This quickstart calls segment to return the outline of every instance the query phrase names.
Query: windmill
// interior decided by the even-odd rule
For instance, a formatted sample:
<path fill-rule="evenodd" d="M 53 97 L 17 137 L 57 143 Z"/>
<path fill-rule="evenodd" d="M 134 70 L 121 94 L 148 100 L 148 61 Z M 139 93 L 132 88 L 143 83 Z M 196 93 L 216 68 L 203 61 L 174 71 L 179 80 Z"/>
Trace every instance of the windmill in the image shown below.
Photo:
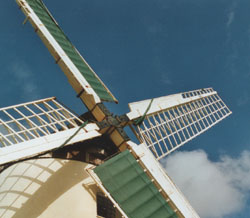
<path fill-rule="evenodd" d="M 102 102 L 118 102 L 113 95 L 68 39 L 41 0 L 15 0 L 26 17 L 25 22 L 29 21 L 50 52 L 81 100 L 89 111 L 81 116 L 77 115 L 53 97 L 7 107 L 0 109 L 0 163 L 2 167 L 0 194 L 0 217 L 104 217 L 108 218 L 119 217 L 153 217 L 157 218 L 166 217 L 199 217 L 192 207 L 160 166 L 160 160 L 175 150 L 231 114 L 231 112 L 218 95 L 212 88 L 208 88 L 136 102 L 129 104 L 130 111 L 126 114 L 118 116 L 112 114 Z M 124 129 L 128 125 L 139 141 L 139 145 L 131 141 Z"/>

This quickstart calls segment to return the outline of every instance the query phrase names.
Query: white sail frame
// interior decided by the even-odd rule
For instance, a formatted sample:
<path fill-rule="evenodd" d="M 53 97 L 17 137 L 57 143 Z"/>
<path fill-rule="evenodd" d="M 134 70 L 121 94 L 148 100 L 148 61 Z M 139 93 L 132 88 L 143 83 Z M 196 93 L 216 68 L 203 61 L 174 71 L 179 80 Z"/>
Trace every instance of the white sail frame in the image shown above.
<path fill-rule="evenodd" d="M 142 101 L 129 104 L 131 112 L 126 115 L 132 120 L 138 119 L 139 117 L 143 116 L 147 108 L 150 107 L 142 123 L 136 127 L 137 131 L 137 136 L 140 142 L 147 144 L 148 147 L 155 156 L 157 160 L 159 160 L 194 138 L 210 128 L 228 116 L 232 113 L 218 95 L 212 88 L 208 88 L 163 97 L 154 99 L 151 105 L 150 104 L 151 100 Z"/>
<path fill-rule="evenodd" d="M 84 123 L 77 116 L 67 109 L 53 97 L 3 108 L 0 109 L 0 164 L 4 164 L 8 162 L 14 161 L 57 148 L 64 144 L 66 145 L 90 139 L 102 135 L 98 132 L 99 128 L 96 124 L 91 123 L 79 130 L 80 126 Z M 64 142 L 77 132 L 77 134 L 68 143 Z"/>

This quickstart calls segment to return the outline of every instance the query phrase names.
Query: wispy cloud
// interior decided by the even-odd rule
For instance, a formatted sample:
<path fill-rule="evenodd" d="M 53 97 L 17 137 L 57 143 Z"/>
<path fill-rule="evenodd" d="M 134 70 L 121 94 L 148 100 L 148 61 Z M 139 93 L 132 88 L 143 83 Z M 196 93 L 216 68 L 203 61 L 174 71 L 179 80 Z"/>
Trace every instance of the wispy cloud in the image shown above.
<path fill-rule="evenodd" d="M 168 73 L 162 73 L 161 76 L 161 82 L 167 85 L 171 85 L 172 83 L 172 79 L 171 81 L 170 77 Z"/>
<path fill-rule="evenodd" d="M 233 158 L 229 156 L 222 156 L 218 162 L 213 162 L 209 160 L 206 153 L 200 150 L 189 152 L 178 152 L 168 157 L 163 163 L 166 170 L 173 180 L 182 191 L 201 217 L 210 218 L 219 218 L 236 213 L 246 206 L 246 201 L 250 188 L 250 151 L 245 151 L 237 158 Z"/>
<path fill-rule="evenodd" d="M 20 88 L 21 92 L 21 93 L 18 94 L 21 95 L 22 98 L 28 98 L 31 100 L 39 98 L 40 96 L 39 90 L 36 82 L 34 78 L 34 75 L 29 67 L 25 64 L 21 62 L 15 62 L 9 69 L 10 75 L 12 76 L 15 84 L 16 85 Z"/>
<path fill-rule="evenodd" d="M 229 28 L 233 22 L 234 21 L 235 13 L 234 11 L 230 11 L 228 15 L 228 19 L 226 24 L 227 28 Z"/>
<path fill-rule="evenodd" d="M 164 28 L 163 24 L 162 24 L 159 22 L 154 22 L 156 23 L 152 23 L 147 25 L 147 29 L 150 34 L 158 34 L 162 33 L 163 29 L 164 30 L 163 26 Z"/>
<path fill-rule="evenodd" d="M 240 107 L 245 105 L 249 103 L 250 99 L 250 97 L 248 93 L 246 92 L 245 92 L 238 98 L 237 102 L 237 106 L 239 106 Z"/>
<path fill-rule="evenodd" d="M 226 26 L 229 28 L 233 22 L 235 18 L 235 11 L 238 5 L 238 0 L 234 0 L 230 5 L 229 3 L 229 6 L 227 10 L 227 19 Z"/>
<path fill-rule="evenodd" d="M 153 67 L 153 71 L 155 75 L 160 81 L 162 83 L 165 85 L 170 85 L 172 84 L 172 80 L 171 78 L 172 72 L 169 70 L 167 65 L 163 63 L 164 59 L 160 59 L 162 58 L 158 55 L 157 51 L 154 51 L 156 54 L 153 59 L 152 62 Z"/>
<path fill-rule="evenodd" d="M 231 51 L 227 57 L 227 59 L 226 64 L 228 69 L 231 74 L 231 75 L 235 75 L 238 73 L 236 67 L 237 61 L 239 58 L 239 46 L 238 48 L 239 43 L 235 41 L 232 40 L 232 36 L 233 30 L 232 26 L 233 24 L 236 20 L 236 11 L 238 4 L 238 0 L 234 0 L 229 6 L 227 10 L 226 17 L 227 15 L 226 26 L 226 38 L 225 43 Z"/>
<path fill-rule="evenodd" d="M 227 30 L 226 29 L 227 33 L 226 43 L 229 43 L 231 39 L 231 26 L 233 23 L 235 19 L 235 11 L 238 5 L 238 0 L 234 0 L 236 1 L 233 1 L 231 5 L 228 6 L 230 7 L 228 7 L 226 16 L 227 16 L 226 26 Z"/>

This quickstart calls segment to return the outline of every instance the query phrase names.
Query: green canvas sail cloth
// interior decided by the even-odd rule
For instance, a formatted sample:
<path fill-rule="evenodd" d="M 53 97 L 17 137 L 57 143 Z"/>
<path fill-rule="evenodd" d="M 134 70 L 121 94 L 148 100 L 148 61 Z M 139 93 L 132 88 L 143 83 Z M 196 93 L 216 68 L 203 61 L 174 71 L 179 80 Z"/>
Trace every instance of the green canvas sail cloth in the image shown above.
<path fill-rule="evenodd" d="M 61 47 L 77 68 L 81 73 L 83 77 L 84 77 L 102 101 L 116 101 L 112 94 L 111 94 L 100 80 L 93 71 L 83 59 L 72 44 L 67 37 L 56 23 L 54 19 L 53 19 L 41 0 L 26 0 L 26 1 L 29 5 L 45 26 L 50 33 Z"/>
<path fill-rule="evenodd" d="M 167 202 L 160 193 L 149 177 L 144 171 L 130 152 L 127 150 L 123 152 L 107 161 L 103 164 L 95 168 L 94 171 L 101 181 L 103 185 L 126 214 L 130 218 L 177 218 L 178 216 L 168 204 Z"/>

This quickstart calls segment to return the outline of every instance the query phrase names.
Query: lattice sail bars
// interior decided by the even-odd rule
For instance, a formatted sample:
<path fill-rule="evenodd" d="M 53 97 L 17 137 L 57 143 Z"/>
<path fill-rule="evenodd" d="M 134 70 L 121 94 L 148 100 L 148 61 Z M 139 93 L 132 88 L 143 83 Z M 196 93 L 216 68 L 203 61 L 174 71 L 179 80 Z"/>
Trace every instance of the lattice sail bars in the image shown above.
<path fill-rule="evenodd" d="M 158 160 L 162 158 L 205 131 L 223 119 L 231 114 L 231 112 L 218 95 L 212 88 L 208 88 L 177 94 L 171 95 L 154 99 L 150 105 L 151 100 L 142 101 L 129 104 L 131 112 L 126 115 L 132 120 L 135 120 L 144 115 L 145 111 L 149 109 L 142 123 L 136 126 L 136 133 L 139 140 L 145 143 Z"/>
<path fill-rule="evenodd" d="M 0 164 L 20 159 L 25 157 L 30 156 L 59 147 L 61 145 L 78 130 L 83 121 L 81 120 L 74 114 L 62 105 L 54 98 L 54 97 L 3 108 L 0 109 Z M 98 128 L 95 124 L 88 124 L 67 144 L 82 141 L 86 139 L 95 137 L 101 135 L 97 132 Z"/>

